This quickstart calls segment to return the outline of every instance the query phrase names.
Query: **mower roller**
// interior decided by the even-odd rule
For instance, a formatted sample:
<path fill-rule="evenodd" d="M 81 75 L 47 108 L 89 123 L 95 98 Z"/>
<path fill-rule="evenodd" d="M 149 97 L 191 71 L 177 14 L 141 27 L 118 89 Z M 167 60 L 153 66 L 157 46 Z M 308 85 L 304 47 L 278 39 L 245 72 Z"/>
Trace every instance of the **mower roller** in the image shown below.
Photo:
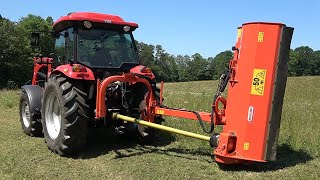
<path fill-rule="evenodd" d="M 169 107 L 163 104 L 163 82 L 157 87 L 154 74 L 151 69 L 140 64 L 137 48 L 132 33 L 139 26 L 135 23 L 127 22 L 118 16 L 104 14 L 84 12 L 79 12 L 63 16 L 54 23 L 52 35 L 55 40 L 55 50 L 48 58 L 39 54 L 34 59 L 34 71 L 31 84 L 23 86 L 20 101 L 20 117 L 23 131 L 30 136 L 39 136 L 43 133 L 45 141 L 50 150 L 63 156 L 79 152 L 86 145 L 88 128 L 101 127 L 107 127 L 113 129 L 117 133 L 133 136 L 141 141 L 149 141 L 154 139 L 154 128 L 210 142 L 217 162 L 228 164 L 238 164 L 250 162 L 263 162 L 276 160 L 276 154 L 283 99 L 285 91 L 290 47 L 293 29 L 281 23 L 274 23 L 258 22 L 246 23 L 239 27 L 235 46 L 231 48 L 234 52 L 234 58 L 231 59 L 226 73 L 221 75 L 220 82 L 213 100 L 211 112 L 201 112 Z M 202 135 L 161 125 L 164 116 L 172 116 L 199 121 L 201 127 L 209 136 Z M 31 37 L 31 43 L 34 47 L 38 47 L 40 39 L 40 32 L 32 32 Z M 224 130 L 220 133 L 213 133 L 216 125 L 222 125 Z M 228 95 L 226 100 L 221 94 L 228 88 Z M 212 125 L 209 130 L 205 128 L 205 123 Z"/>

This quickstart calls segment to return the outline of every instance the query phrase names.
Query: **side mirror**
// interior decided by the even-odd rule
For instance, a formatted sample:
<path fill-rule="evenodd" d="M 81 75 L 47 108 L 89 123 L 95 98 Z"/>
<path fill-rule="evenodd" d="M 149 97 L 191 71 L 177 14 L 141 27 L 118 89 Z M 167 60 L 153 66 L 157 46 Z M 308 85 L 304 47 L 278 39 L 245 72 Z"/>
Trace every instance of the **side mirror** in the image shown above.
<path fill-rule="evenodd" d="M 64 33 L 64 37 L 67 38 L 69 37 L 69 33 L 67 31 Z"/>
<path fill-rule="evenodd" d="M 35 47 L 39 46 L 40 34 L 39 32 L 32 32 L 31 35 L 31 45 Z"/>

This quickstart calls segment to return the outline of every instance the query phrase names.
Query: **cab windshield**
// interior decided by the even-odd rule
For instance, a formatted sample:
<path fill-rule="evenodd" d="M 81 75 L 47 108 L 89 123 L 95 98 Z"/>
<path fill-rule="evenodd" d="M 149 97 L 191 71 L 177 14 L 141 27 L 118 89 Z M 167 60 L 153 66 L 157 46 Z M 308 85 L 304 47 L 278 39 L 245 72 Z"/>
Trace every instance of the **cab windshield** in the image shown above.
<path fill-rule="evenodd" d="M 137 53 L 135 47 L 133 43 L 133 39 L 130 32 L 122 32 L 114 30 L 94 29 L 89 30 L 79 29 L 78 32 L 78 62 L 86 65 L 92 67 L 120 67 L 124 63 L 138 63 Z"/>

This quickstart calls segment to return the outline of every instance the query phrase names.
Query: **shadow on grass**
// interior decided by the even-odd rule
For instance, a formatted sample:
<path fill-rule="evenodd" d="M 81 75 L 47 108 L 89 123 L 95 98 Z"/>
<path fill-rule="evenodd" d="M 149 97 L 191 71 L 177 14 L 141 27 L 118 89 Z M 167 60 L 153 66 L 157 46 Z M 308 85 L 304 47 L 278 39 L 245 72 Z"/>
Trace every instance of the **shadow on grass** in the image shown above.
<path fill-rule="evenodd" d="M 181 149 L 176 148 L 172 148 L 160 149 L 158 147 L 150 146 L 140 146 L 142 147 L 137 147 L 135 148 L 135 152 L 127 154 L 119 153 L 118 152 L 116 158 L 125 158 L 135 156 L 139 156 L 141 155 L 150 153 L 155 154 L 162 154 L 168 156 L 177 157 L 191 160 L 204 161 L 210 163 L 214 162 L 212 161 L 214 160 L 209 160 L 205 158 L 204 158 L 199 159 L 199 156 L 210 157 L 211 155 L 210 151 L 204 148 L 192 149 L 181 148 Z"/>
<path fill-rule="evenodd" d="M 287 144 L 283 144 L 278 147 L 277 156 L 277 161 L 273 162 L 263 163 L 257 163 L 246 165 L 231 165 L 219 164 L 219 166 L 222 170 L 231 171 L 251 171 L 256 172 L 273 171 L 281 169 L 288 167 L 294 166 L 298 164 L 305 163 L 313 159 L 309 154 L 301 150 L 297 151 L 293 149 Z"/>
<path fill-rule="evenodd" d="M 117 158 L 123 155 L 119 154 L 119 150 L 126 150 L 130 155 L 131 151 L 141 151 L 141 147 L 147 146 L 156 148 L 158 147 L 165 146 L 169 144 L 175 140 L 175 138 L 171 133 L 166 133 L 161 132 L 161 137 L 157 131 L 154 142 L 148 143 L 143 143 L 137 138 L 133 135 L 118 135 L 110 129 L 99 128 L 95 128 L 89 130 L 88 142 L 86 146 L 79 154 L 71 156 L 69 157 L 76 159 L 88 159 L 97 157 L 106 154 L 111 151 L 115 152 L 117 154 Z"/>
<path fill-rule="evenodd" d="M 89 133 L 88 143 L 84 149 L 78 154 L 70 157 L 76 159 L 86 159 L 95 158 L 99 156 L 107 154 L 110 152 L 112 152 L 116 154 L 114 158 L 116 159 L 125 158 L 144 155 L 145 154 L 163 154 L 167 156 L 179 157 L 181 158 L 193 160 L 199 160 L 199 156 L 207 157 L 211 157 L 211 151 L 208 151 L 208 148 L 202 147 L 196 149 L 176 148 L 167 148 L 169 147 L 161 148 L 162 147 L 168 145 L 175 141 L 175 137 L 170 133 L 162 131 L 158 131 L 156 134 L 154 143 L 145 144 L 141 144 L 137 139 L 130 137 L 117 135 L 109 129 L 102 129 L 91 129 L 94 131 Z M 214 161 L 212 159 L 204 158 L 200 160 L 202 160 L 211 163 Z"/>
<path fill-rule="evenodd" d="M 175 141 L 175 137 L 171 134 L 166 132 L 158 132 L 153 143 L 149 144 L 141 144 L 137 139 L 130 137 L 117 135 L 109 129 L 104 129 L 93 129 L 93 132 L 89 133 L 88 143 L 81 153 L 70 158 L 79 159 L 88 159 L 93 158 L 113 152 L 116 154 L 114 158 L 116 159 L 121 158 L 125 158 L 147 154 L 160 154 L 192 160 L 203 161 L 210 163 L 215 161 L 206 157 L 212 156 L 212 152 L 206 147 L 200 147 L 196 149 L 178 148 L 169 148 L 171 147 L 159 148 L 165 146 Z M 293 166 L 310 161 L 312 158 L 309 154 L 301 150 L 297 151 L 293 149 L 287 144 L 283 144 L 278 147 L 278 158 L 276 162 L 260 163 L 256 163 L 245 165 L 241 164 L 237 165 L 231 165 L 219 164 L 220 169 L 227 171 L 251 171 L 256 172 L 273 171 Z M 205 157 L 199 159 L 199 156 Z"/>

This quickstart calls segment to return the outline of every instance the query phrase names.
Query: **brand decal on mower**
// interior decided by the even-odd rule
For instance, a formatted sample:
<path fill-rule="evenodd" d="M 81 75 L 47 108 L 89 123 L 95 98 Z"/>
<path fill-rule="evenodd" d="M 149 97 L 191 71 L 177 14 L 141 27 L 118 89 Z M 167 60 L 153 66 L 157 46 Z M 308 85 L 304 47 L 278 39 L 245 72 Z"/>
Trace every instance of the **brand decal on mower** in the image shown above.
<path fill-rule="evenodd" d="M 254 107 L 253 106 L 249 106 L 248 111 L 248 121 L 251 122 L 253 121 L 254 109 Z"/>
<path fill-rule="evenodd" d="M 263 96 L 265 87 L 266 71 L 265 69 L 254 69 L 252 81 L 251 92 L 251 94 L 256 95 L 258 95 Z"/>

